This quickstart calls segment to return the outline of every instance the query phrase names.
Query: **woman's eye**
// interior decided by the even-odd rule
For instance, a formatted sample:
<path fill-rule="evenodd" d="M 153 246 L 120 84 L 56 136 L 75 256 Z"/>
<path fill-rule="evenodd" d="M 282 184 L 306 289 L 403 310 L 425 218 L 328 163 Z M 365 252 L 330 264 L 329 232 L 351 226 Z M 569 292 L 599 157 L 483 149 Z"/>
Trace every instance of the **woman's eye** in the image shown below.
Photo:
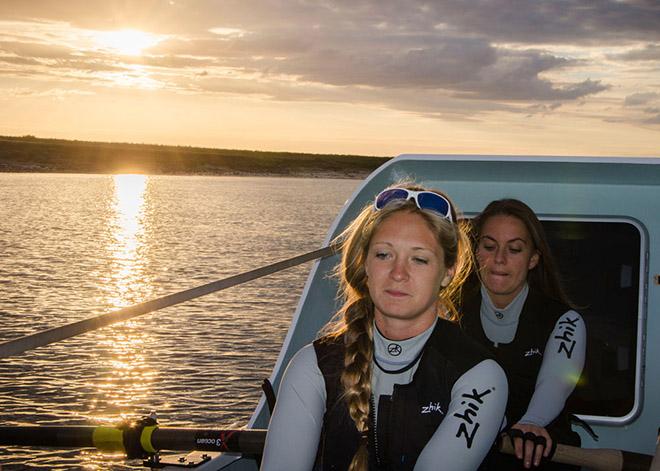
<path fill-rule="evenodd" d="M 513 247 L 509 249 L 511 253 L 516 254 L 520 253 L 521 251 L 522 253 L 522 249 L 518 248 L 513 248 Z"/>
<path fill-rule="evenodd" d="M 486 251 L 493 251 L 495 250 L 495 246 L 493 245 L 482 245 L 482 249 Z"/>
<path fill-rule="evenodd" d="M 385 259 L 388 257 L 388 253 L 386 252 L 376 252 L 375 257 L 378 259 Z"/>
<path fill-rule="evenodd" d="M 413 260 L 415 263 L 424 264 L 428 264 L 428 260 L 424 258 L 416 257 L 414 257 Z"/>

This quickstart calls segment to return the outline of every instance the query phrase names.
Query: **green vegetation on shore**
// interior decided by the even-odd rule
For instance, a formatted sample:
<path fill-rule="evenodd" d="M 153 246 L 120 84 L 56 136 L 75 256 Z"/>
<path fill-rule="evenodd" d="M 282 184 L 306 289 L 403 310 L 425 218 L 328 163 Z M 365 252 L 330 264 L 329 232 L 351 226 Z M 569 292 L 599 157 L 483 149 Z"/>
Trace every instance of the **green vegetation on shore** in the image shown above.
<path fill-rule="evenodd" d="M 348 178 L 363 178 L 376 168 L 386 162 L 390 158 L 367 156 L 233 150 L 176 146 L 120 143 L 110 143 L 38 138 L 31 136 L 13 137 L 0 135 L 0 172 L 115 173 L 226 175 L 259 175 Z"/>

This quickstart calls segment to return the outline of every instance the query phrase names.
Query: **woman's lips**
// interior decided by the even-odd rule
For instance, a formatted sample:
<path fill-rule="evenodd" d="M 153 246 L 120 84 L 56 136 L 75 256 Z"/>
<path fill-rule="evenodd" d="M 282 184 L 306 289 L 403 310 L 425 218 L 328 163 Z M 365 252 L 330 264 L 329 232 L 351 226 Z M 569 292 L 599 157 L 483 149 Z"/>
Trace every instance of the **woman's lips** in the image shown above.
<path fill-rule="evenodd" d="M 407 296 L 407 293 L 401 291 L 395 290 L 385 290 L 385 292 L 389 295 L 393 297 L 397 297 L 398 298 Z"/>

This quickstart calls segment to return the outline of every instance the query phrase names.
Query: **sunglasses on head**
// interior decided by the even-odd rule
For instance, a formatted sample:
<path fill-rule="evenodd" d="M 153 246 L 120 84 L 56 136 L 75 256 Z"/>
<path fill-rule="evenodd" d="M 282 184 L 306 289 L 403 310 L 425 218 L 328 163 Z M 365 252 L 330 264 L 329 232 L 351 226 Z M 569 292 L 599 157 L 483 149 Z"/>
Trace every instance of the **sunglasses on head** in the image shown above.
<path fill-rule="evenodd" d="M 380 210 L 393 200 L 402 200 L 406 201 L 410 199 L 414 200 L 419 209 L 433 211 L 452 222 L 453 220 L 451 213 L 451 206 L 448 200 L 441 195 L 430 191 L 415 191 L 402 188 L 391 188 L 383 191 L 377 195 L 374 202 L 374 206 L 376 210 Z"/>

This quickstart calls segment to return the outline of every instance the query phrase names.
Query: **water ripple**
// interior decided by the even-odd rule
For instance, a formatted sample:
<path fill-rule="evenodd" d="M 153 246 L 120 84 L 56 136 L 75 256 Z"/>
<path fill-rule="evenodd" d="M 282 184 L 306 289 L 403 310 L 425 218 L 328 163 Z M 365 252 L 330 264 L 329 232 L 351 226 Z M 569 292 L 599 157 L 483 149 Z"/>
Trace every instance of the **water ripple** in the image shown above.
<path fill-rule="evenodd" d="M 0 242 L 3 252 L 0 268 L 0 341 L 105 313 L 129 305 L 227 277 L 320 247 L 326 231 L 358 181 L 269 178 L 197 177 L 124 177 L 78 175 L 0 174 Z M 244 426 L 261 394 L 260 381 L 270 373 L 308 273 L 309 264 L 154 313 L 0 361 L 0 416 L 4 425 L 91 425 L 115 423 L 127 416 L 139 416 L 155 409 L 163 426 L 230 427 Z M 0 449 L 2 469 L 138 469 L 141 463 L 90 450 L 57 450 L 10 447 Z"/>

